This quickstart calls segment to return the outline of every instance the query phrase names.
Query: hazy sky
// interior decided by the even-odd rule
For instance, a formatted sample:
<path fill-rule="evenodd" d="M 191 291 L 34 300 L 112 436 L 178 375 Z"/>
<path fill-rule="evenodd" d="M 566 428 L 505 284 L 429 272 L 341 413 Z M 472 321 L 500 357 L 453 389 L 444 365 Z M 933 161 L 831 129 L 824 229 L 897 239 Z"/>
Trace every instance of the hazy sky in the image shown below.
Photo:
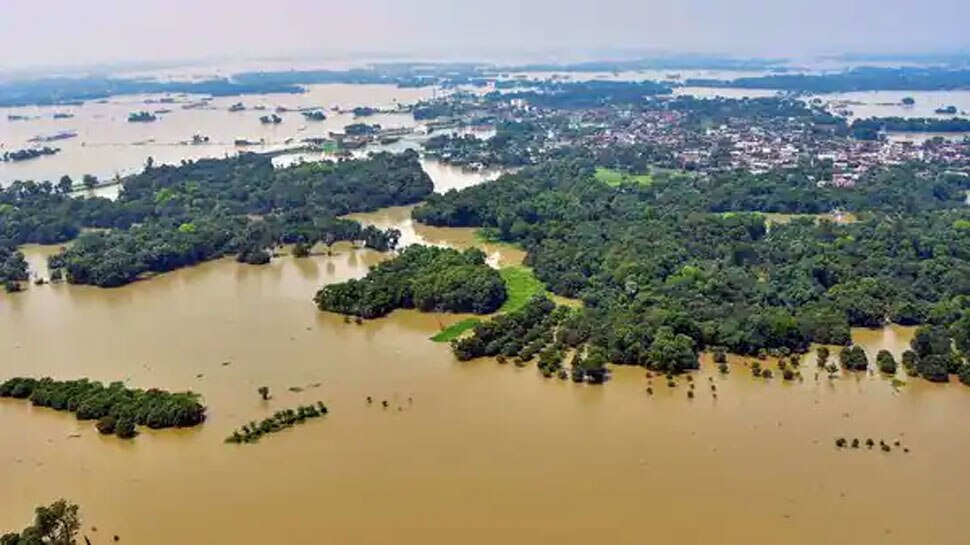
<path fill-rule="evenodd" d="M 847 52 L 894 52 L 970 49 L 970 0 L 629 0 L 283 0 L 258 2 L 247 0 L 0 0 L 0 68 L 70 65 L 123 60 L 165 60 L 307 54 L 334 55 L 350 52 L 430 53 L 483 57 L 489 54 L 544 50 L 574 52 L 603 47 L 771 56 Z"/>

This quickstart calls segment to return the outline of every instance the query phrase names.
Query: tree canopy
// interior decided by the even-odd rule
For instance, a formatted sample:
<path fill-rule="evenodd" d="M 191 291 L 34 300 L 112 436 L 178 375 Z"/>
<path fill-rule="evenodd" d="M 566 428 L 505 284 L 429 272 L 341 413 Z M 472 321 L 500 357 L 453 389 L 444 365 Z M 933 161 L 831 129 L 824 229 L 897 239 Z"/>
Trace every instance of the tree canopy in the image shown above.
<path fill-rule="evenodd" d="M 595 180 L 593 165 L 583 158 L 544 164 L 462 191 L 432 196 L 413 212 L 417 220 L 434 225 L 482 227 L 499 239 L 520 244 L 527 250 L 526 262 L 554 293 L 583 299 L 582 317 L 561 327 L 571 336 L 583 336 L 612 362 L 681 369 L 689 351 L 717 345 L 739 354 L 755 354 L 764 349 L 806 350 L 810 342 L 848 345 L 850 327 L 879 327 L 888 322 L 949 324 L 970 312 L 970 213 L 963 202 L 966 179 L 938 171 L 916 188 L 914 171 L 903 165 L 878 174 L 854 189 L 811 189 L 806 181 L 803 192 L 782 197 L 796 182 L 779 171 L 762 177 L 656 177 L 651 184 L 624 183 L 615 188 Z M 843 225 L 817 218 L 794 219 L 788 224 L 770 224 L 760 212 L 781 209 L 827 211 L 837 202 L 865 212 L 861 222 Z M 498 347 L 470 351 L 468 343 L 459 343 L 459 357 L 497 354 Z"/>
<path fill-rule="evenodd" d="M 61 186 L 48 183 L 18 182 L 0 192 L 0 239 L 15 245 L 31 242 L 57 243 L 79 238 L 73 246 L 50 259 L 51 269 L 63 270 L 68 282 L 113 287 L 127 284 L 147 273 L 163 272 L 236 253 L 244 263 L 265 263 L 265 250 L 276 244 L 330 240 L 361 241 L 366 246 L 383 251 L 395 248 L 400 233 L 363 226 L 337 216 L 417 202 L 433 191 L 433 184 L 412 151 L 396 155 L 381 153 L 362 160 L 310 163 L 275 169 L 270 156 L 249 154 L 223 159 L 206 159 L 175 166 L 151 166 L 140 174 L 125 179 L 117 201 L 98 198 L 72 198 Z M 86 227 L 100 230 L 80 234 Z"/>
<path fill-rule="evenodd" d="M 485 264 L 485 253 L 475 248 L 461 252 L 451 249 L 415 245 L 407 248 L 399 255 L 376 266 L 362 279 L 324 286 L 314 297 L 319 309 L 370 319 L 383 316 L 398 308 L 415 308 L 427 312 L 465 312 L 483 314 L 495 312 L 507 299 L 506 289 L 499 272 Z"/>

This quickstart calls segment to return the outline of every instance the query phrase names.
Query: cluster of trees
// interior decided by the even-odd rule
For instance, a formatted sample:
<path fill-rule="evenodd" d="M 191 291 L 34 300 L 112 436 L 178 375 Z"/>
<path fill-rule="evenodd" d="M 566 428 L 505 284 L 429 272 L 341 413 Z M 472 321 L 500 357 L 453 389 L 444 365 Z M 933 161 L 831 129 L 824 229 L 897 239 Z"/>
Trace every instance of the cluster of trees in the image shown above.
<path fill-rule="evenodd" d="M 0 162 L 17 162 L 42 157 L 42 156 L 53 155 L 59 152 L 60 148 L 54 148 L 47 146 L 39 148 L 30 148 L 13 151 L 7 151 L 0 154 Z"/>
<path fill-rule="evenodd" d="M 347 136 L 367 136 L 376 134 L 382 129 L 381 125 L 377 124 L 353 123 L 344 127 L 344 134 Z"/>
<path fill-rule="evenodd" d="M 967 180 L 945 175 L 908 175 L 905 166 L 881 174 L 853 189 L 838 190 L 832 198 L 869 212 L 865 221 L 844 225 L 807 217 L 769 228 L 763 214 L 739 211 L 764 209 L 782 200 L 788 178 L 777 175 L 770 183 L 744 190 L 744 181 L 658 177 L 651 185 L 625 184 L 614 188 L 595 180 L 593 164 L 580 158 L 544 164 L 462 191 L 432 196 L 413 212 L 417 220 L 434 225 L 484 227 L 501 240 L 520 244 L 528 251 L 526 262 L 554 293 L 583 299 L 585 306 L 577 315 L 575 330 L 615 363 L 672 367 L 652 346 L 659 339 L 666 352 L 683 354 L 709 346 L 722 346 L 735 353 L 752 354 L 771 349 L 806 350 L 810 343 L 848 345 L 850 326 L 879 327 L 890 321 L 902 324 L 950 324 L 970 310 L 970 214 L 957 191 Z M 832 206 L 827 193 L 802 192 L 786 206 L 802 210 Z M 458 356 L 491 355 L 497 348 L 473 350 L 467 341 Z M 921 202 L 924 192 L 935 196 Z"/>
<path fill-rule="evenodd" d="M 942 324 L 932 324 L 919 327 L 911 343 L 911 350 L 903 354 L 903 363 L 910 374 L 917 375 L 934 382 L 947 382 L 951 375 L 955 375 L 965 384 L 970 385 L 970 363 L 964 360 L 970 360 L 970 310 L 963 309 L 963 312 L 956 314 L 948 327 Z"/>
<path fill-rule="evenodd" d="M 485 263 L 485 254 L 475 247 L 462 252 L 452 249 L 415 245 L 407 248 L 399 255 L 376 266 L 362 279 L 323 286 L 314 297 L 319 309 L 369 319 L 384 316 L 398 308 L 415 308 L 427 312 L 465 312 L 484 314 L 496 311 L 507 299 L 506 288 L 498 272 Z"/>
<path fill-rule="evenodd" d="M 0 545 L 75 545 L 81 526 L 81 519 L 78 506 L 62 499 L 47 506 L 36 507 L 34 523 L 19 533 L 7 533 L 0 536 Z"/>
<path fill-rule="evenodd" d="M 344 214 L 418 202 L 433 191 L 433 183 L 421 167 L 415 152 L 399 154 L 376 154 L 361 160 L 303 164 L 275 170 L 268 155 L 247 154 L 225 159 L 206 159 L 175 166 L 148 166 L 143 173 L 124 179 L 118 200 L 69 197 L 71 181 L 65 177 L 59 184 L 18 182 L 0 191 L 0 239 L 15 245 L 26 243 L 60 243 L 76 238 L 84 228 L 100 228 L 108 231 L 87 233 L 69 249 L 51 258 L 51 269 L 62 271 L 69 282 L 111 287 L 128 284 L 146 273 L 162 272 L 235 253 L 244 262 L 262 263 L 267 249 L 279 243 L 355 241 L 383 252 L 395 248 L 400 234 L 394 230 L 383 231 L 337 217 Z"/>
<path fill-rule="evenodd" d="M 863 119 L 855 119 L 850 126 L 853 136 L 860 139 L 872 140 L 878 138 L 879 132 L 918 132 L 955 133 L 970 132 L 970 120 L 956 117 L 951 119 L 887 117 L 871 117 Z"/>
<path fill-rule="evenodd" d="M 7 292 L 19 291 L 20 287 L 19 283 L 28 280 L 28 266 L 22 253 L 18 251 L 14 245 L 7 242 L 0 238 L 0 283 Z"/>
<path fill-rule="evenodd" d="M 778 97 L 761 97 L 736 99 L 719 97 L 711 98 L 700 98 L 689 95 L 683 95 L 665 101 L 657 106 L 685 114 L 685 126 L 701 129 L 719 125 L 734 119 L 744 119 L 761 121 L 798 119 L 822 125 L 844 124 L 844 120 L 832 116 L 819 107 L 813 107 L 798 99 Z"/>
<path fill-rule="evenodd" d="M 464 95 L 460 95 L 457 97 L 450 97 L 446 99 L 423 101 L 419 102 L 413 106 L 411 111 L 415 120 L 420 121 L 434 120 L 440 118 L 449 118 L 461 116 L 469 112 L 472 108 Z"/>
<path fill-rule="evenodd" d="M 303 111 L 302 114 L 306 120 L 311 121 L 322 121 L 326 120 L 326 115 L 323 111 L 319 110 Z"/>
<path fill-rule="evenodd" d="M 305 422 L 310 419 L 318 418 L 328 414 L 328 408 L 322 401 L 314 405 L 300 406 L 296 409 L 284 409 L 276 412 L 270 417 L 264 419 L 258 423 L 250 422 L 225 439 L 225 443 L 238 444 L 258 442 L 264 435 L 272 434 Z"/>
<path fill-rule="evenodd" d="M 938 209 L 955 209 L 966 205 L 966 191 L 970 190 L 970 179 L 937 166 L 918 163 L 909 163 L 870 170 L 852 187 L 835 187 L 818 183 L 831 178 L 831 167 L 825 164 L 806 165 L 759 174 L 744 172 L 724 172 L 680 181 L 683 188 L 683 198 L 696 200 L 693 207 L 700 207 L 711 212 L 748 211 L 800 214 L 818 214 L 838 210 L 858 212 L 875 211 L 890 213 L 910 213 Z"/>
<path fill-rule="evenodd" d="M 33 405 L 74 413 L 79 420 L 97 420 L 96 427 L 102 434 L 115 434 L 123 438 L 134 438 L 136 424 L 154 429 L 193 427 L 205 422 L 206 409 L 199 401 L 199 396 L 191 392 L 173 393 L 157 389 L 144 390 L 127 388 L 119 381 L 106 386 L 99 382 L 85 379 L 66 381 L 59 381 L 49 378 L 36 379 L 17 377 L 0 383 L 0 397 L 29 400 Z"/>
<path fill-rule="evenodd" d="M 844 347 L 840 352 L 839 356 L 842 367 L 848 370 L 855 371 L 866 371 L 868 368 L 868 359 L 865 350 L 860 346 Z"/>
<path fill-rule="evenodd" d="M 850 441 L 842 436 L 835 439 L 835 446 L 839 449 L 849 448 L 858 449 L 865 445 L 867 449 L 872 450 L 877 444 L 872 438 L 867 438 L 864 443 L 858 438 L 854 438 Z M 879 440 L 878 444 L 881 451 L 888 453 L 892 451 L 893 446 L 884 440 Z M 893 445 L 897 448 L 902 448 L 904 452 L 909 453 L 909 447 L 903 447 L 900 440 L 896 440 Z"/>
<path fill-rule="evenodd" d="M 483 357 L 496 357 L 501 364 L 511 360 L 518 366 L 524 366 L 538 355 L 538 369 L 546 378 L 556 375 L 563 379 L 571 377 L 574 382 L 602 383 L 609 377 L 606 367 L 607 357 L 600 348 L 586 345 L 588 337 L 584 334 L 579 314 L 566 306 L 558 306 L 545 296 L 535 296 L 521 308 L 475 325 L 470 336 L 452 341 L 452 351 L 461 362 Z M 569 374 L 562 365 L 569 350 L 573 351 Z"/>
<path fill-rule="evenodd" d="M 517 167 L 532 164 L 536 161 L 535 151 L 545 139 L 546 132 L 534 123 L 507 121 L 496 124 L 496 134 L 490 138 L 481 138 L 473 134 L 458 135 L 444 134 L 431 137 L 424 143 L 424 149 L 427 155 L 452 165 L 483 167 Z"/>
<path fill-rule="evenodd" d="M 304 88 L 293 84 L 262 80 L 239 81 L 234 78 L 216 78 L 198 81 L 165 81 L 154 79 L 88 76 L 79 78 L 69 77 L 54 77 L 34 79 L 18 79 L 0 83 L 0 107 L 9 107 L 30 105 L 79 104 L 84 101 L 101 99 L 118 95 L 147 94 L 178 94 L 224 96 L 277 93 L 302 93 Z"/>
<path fill-rule="evenodd" d="M 492 320 L 480 323 L 472 331 L 472 335 L 456 340 L 452 346 L 456 356 L 461 362 L 476 358 L 501 356 L 505 358 L 519 357 L 523 361 L 528 361 L 554 340 L 554 329 L 564 317 L 565 310 L 559 310 L 553 302 L 545 297 L 537 297 L 532 299 L 517 311 L 501 315 Z"/>
<path fill-rule="evenodd" d="M 157 116 L 147 111 L 139 111 L 130 113 L 127 118 L 128 122 L 137 123 L 142 123 L 153 122 L 157 120 Z"/>

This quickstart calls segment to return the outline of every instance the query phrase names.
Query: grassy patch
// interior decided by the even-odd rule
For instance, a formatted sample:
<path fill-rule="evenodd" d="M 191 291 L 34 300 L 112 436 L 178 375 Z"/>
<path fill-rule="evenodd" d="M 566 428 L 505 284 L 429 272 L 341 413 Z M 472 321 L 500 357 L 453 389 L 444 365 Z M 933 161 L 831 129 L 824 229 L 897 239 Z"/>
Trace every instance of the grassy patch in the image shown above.
<path fill-rule="evenodd" d="M 613 187 L 618 186 L 625 182 L 632 182 L 643 185 L 648 185 L 653 182 L 653 178 L 652 174 L 646 174 L 634 175 L 615 169 L 611 169 L 598 167 L 595 172 L 595 179 Z"/>
<path fill-rule="evenodd" d="M 505 284 L 507 292 L 507 299 L 497 313 L 508 313 L 521 309 L 534 295 L 546 293 L 545 285 L 536 277 L 531 269 L 521 266 L 502 267 L 499 272 Z M 435 342 L 449 342 L 459 337 L 467 331 L 482 323 L 482 319 L 472 317 L 462 320 L 443 329 L 430 338 Z"/>
<path fill-rule="evenodd" d="M 512 312 L 521 308 L 535 295 L 544 293 L 546 289 L 544 284 L 536 277 L 530 268 L 519 266 L 504 267 L 499 271 L 502 278 L 505 283 L 508 295 L 506 302 L 500 308 L 499 312 L 504 313 Z"/>
<path fill-rule="evenodd" d="M 440 343 L 449 342 L 459 337 L 465 332 L 473 328 L 483 321 L 478 318 L 468 318 L 455 323 L 431 337 L 431 341 Z"/>

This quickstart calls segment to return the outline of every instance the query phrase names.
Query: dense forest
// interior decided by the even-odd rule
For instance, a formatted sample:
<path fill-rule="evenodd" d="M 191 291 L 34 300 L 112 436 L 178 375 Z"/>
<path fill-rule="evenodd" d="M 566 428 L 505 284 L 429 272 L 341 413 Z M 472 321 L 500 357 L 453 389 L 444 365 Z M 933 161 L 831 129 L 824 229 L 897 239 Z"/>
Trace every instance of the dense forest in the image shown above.
<path fill-rule="evenodd" d="M 417 220 L 434 225 L 485 227 L 496 238 L 523 245 L 528 251 L 526 262 L 554 293 L 583 299 L 585 306 L 569 329 L 572 343 L 602 352 L 611 363 L 654 365 L 656 339 L 683 346 L 685 336 L 694 350 L 717 345 L 739 354 L 757 354 L 766 350 L 805 351 L 811 342 L 848 345 L 850 326 L 879 327 L 889 321 L 902 324 L 933 324 L 946 329 L 959 320 L 970 321 L 970 212 L 964 203 L 968 179 L 937 172 L 928 180 L 917 169 L 882 172 L 850 189 L 791 190 L 791 178 L 781 171 L 765 178 L 659 177 L 650 184 L 625 183 L 615 188 L 595 180 L 591 163 L 576 159 L 529 168 L 470 189 L 432 196 L 413 212 Z M 769 227 L 761 211 L 826 211 L 836 204 L 869 212 L 867 220 L 845 226 L 809 217 Z M 495 347 L 483 351 L 458 344 L 460 354 L 491 354 Z"/>
<path fill-rule="evenodd" d="M 683 205 L 712 212 L 751 211 L 800 214 L 818 214 L 840 209 L 860 213 L 870 212 L 899 213 L 962 208 L 966 202 L 966 191 L 970 189 L 970 178 L 943 168 L 921 163 L 895 165 L 869 171 L 852 187 L 839 187 L 817 183 L 831 177 L 830 169 L 825 163 L 785 169 L 777 169 L 760 175 L 737 170 L 710 175 L 679 179 L 680 198 L 694 201 Z"/>
<path fill-rule="evenodd" d="M 332 244 L 340 240 L 359 241 L 365 246 L 384 251 L 395 248 L 399 234 L 393 230 L 385 232 L 336 217 L 344 214 L 418 202 L 433 191 L 433 185 L 412 151 L 397 155 L 382 153 L 361 160 L 303 164 L 275 170 L 270 156 L 249 154 L 223 159 L 206 159 L 175 166 L 150 166 L 140 174 L 125 179 L 118 199 L 72 198 L 65 184 L 17 182 L 0 192 L 0 238 L 15 245 L 32 242 L 57 243 L 78 238 L 75 244 L 50 260 L 52 270 L 62 271 L 69 282 L 110 287 L 128 284 L 146 273 L 163 272 L 235 253 L 243 262 L 259 263 L 262 253 L 278 243 Z M 81 234 L 84 228 L 108 229 Z"/>
<path fill-rule="evenodd" d="M 485 254 L 475 247 L 462 252 L 452 249 L 421 246 L 409 246 L 399 255 L 376 266 L 362 279 L 324 286 L 314 297 L 318 307 L 323 310 L 370 319 L 384 316 L 398 308 L 415 308 L 427 312 L 461 312 L 484 314 L 496 311 L 506 300 L 507 292 L 499 272 L 485 264 Z"/>
<path fill-rule="evenodd" d="M 0 384 L 0 398 L 27 399 L 35 406 L 74 413 L 79 420 L 97 420 L 96 427 L 101 434 L 114 434 L 122 438 L 133 438 L 137 433 L 136 424 L 154 429 L 197 426 L 205 420 L 206 409 L 199 401 L 199 397 L 192 392 L 172 393 L 157 389 L 142 390 L 126 388 L 122 382 L 115 382 L 106 386 L 102 383 L 85 379 L 66 381 L 57 381 L 52 379 L 12 378 Z"/>

